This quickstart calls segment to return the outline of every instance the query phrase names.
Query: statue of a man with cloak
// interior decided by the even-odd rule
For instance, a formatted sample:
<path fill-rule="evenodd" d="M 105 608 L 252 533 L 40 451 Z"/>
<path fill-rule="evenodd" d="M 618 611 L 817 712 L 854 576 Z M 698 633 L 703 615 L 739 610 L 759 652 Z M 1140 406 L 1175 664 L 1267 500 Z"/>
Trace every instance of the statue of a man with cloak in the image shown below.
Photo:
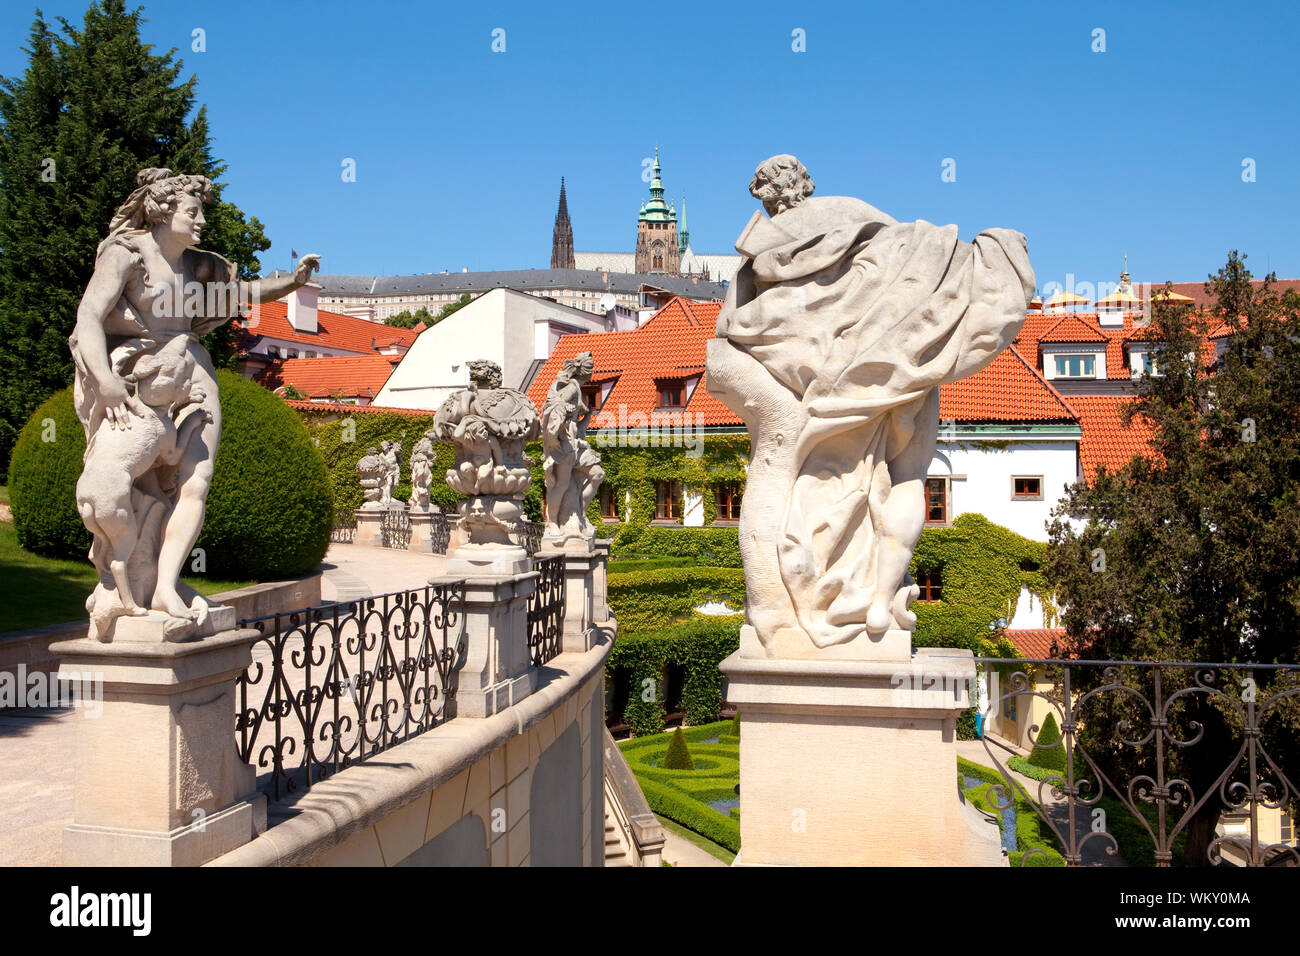
<path fill-rule="evenodd" d="M 939 416 L 939 386 L 972 375 L 990 363 L 1016 336 L 1035 286 L 1023 234 L 992 228 L 963 243 L 955 225 L 939 226 L 923 221 L 901 223 L 858 198 L 813 196 L 812 178 L 795 156 L 777 155 L 760 164 L 749 187 L 768 215 L 756 212 L 735 245 L 745 260 L 731 285 L 708 350 L 707 388 L 741 417 L 750 430 L 751 458 L 739 531 L 747 588 L 746 617 L 768 657 L 809 657 L 857 640 L 877 643 L 891 633 L 907 647 L 916 618 L 908 608 L 918 592 L 907 571 L 925 519 L 925 478 L 935 451 Z"/>

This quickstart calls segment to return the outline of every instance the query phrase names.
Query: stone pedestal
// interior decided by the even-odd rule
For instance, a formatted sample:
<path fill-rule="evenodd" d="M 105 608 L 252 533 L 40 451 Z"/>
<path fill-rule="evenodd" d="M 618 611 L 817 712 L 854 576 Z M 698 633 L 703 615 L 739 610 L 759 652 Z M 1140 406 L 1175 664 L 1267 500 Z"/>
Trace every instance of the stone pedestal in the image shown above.
<path fill-rule="evenodd" d="M 741 649 L 719 665 L 729 681 L 727 697 L 740 712 L 741 815 L 742 856 L 744 865 L 968 865 L 1000 861 L 994 827 L 979 831 L 963 808 L 957 785 L 955 720 L 970 705 L 969 689 L 975 676 L 974 659 L 967 650 L 921 649 L 906 660 L 799 660 L 746 657 Z"/>
<path fill-rule="evenodd" d="M 571 542 L 567 549 L 541 550 L 536 555 L 537 559 L 563 556 L 565 580 L 565 611 L 562 633 L 562 652 L 585 652 L 595 645 L 594 628 L 609 619 L 604 583 L 608 546 L 603 554 L 595 549 L 590 543 Z"/>
<path fill-rule="evenodd" d="M 410 528 L 410 535 L 408 543 L 408 550 L 421 553 L 434 553 L 433 526 L 436 518 L 442 518 L 441 512 L 412 510 L 409 514 Z"/>
<path fill-rule="evenodd" d="M 356 519 L 356 527 L 353 540 L 354 544 L 376 547 L 382 546 L 382 527 L 384 515 L 384 509 L 369 509 L 364 507 L 355 511 Z"/>
<path fill-rule="evenodd" d="M 235 679 L 251 663 L 251 646 L 260 636 L 256 630 L 231 630 L 189 643 L 72 640 L 53 644 L 49 649 L 60 657 L 60 677 L 91 674 L 102 678 L 103 708 L 99 718 L 77 717 L 74 822 L 63 831 L 63 863 L 82 866 L 198 866 L 243 844 L 267 826 L 265 797 L 256 793 L 254 769 L 238 760 L 234 739 Z"/>
<path fill-rule="evenodd" d="M 530 570 L 510 575 L 465 577 L 448 569 L 447 574 L 429 579 L 435 586 L 464 578 L 464 629 L 466 645 L 466 661 L 458 672 L 454 717 L 488 717 L 516 704 L 535 690 L 537 677 L 528 646 L 528 605 L 540 574 Z"/>

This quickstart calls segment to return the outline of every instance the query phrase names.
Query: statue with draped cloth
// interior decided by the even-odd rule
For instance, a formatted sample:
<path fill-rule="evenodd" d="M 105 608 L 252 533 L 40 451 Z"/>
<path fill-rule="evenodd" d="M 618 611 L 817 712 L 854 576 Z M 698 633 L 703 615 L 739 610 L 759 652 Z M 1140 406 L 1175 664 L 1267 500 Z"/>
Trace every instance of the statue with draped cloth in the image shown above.
<path fill-rule="evenodd" d="M 956 226 L 898 221 L 865 202 L 850 197 L 813 197 L 812 177 L 795 157 L 781 154 L 761 163 L 749 187 L 768 215 L 756 211 L 735 245 L 745 260 L 728 290 L 708 352 L 706 387 L 740 416 L 750 432 L 750 461 L 739 531 L 747 590 L 746 619 L 767 657 L 819 657 L 851 643 L 862 651 L 848 656 L 873 656 L 870 646 L 890 634 L 909 645 L 916 618 L 908 608 L 919 592 L 907 571 L 925 520 L 925 478 L 934 455 L 939 421 L 939 388 L 985 368 L 1015 338 L 1035 286 L 1023 234 L 1005 229 L 984 230 L 970 243 L 959 240 Z"/>

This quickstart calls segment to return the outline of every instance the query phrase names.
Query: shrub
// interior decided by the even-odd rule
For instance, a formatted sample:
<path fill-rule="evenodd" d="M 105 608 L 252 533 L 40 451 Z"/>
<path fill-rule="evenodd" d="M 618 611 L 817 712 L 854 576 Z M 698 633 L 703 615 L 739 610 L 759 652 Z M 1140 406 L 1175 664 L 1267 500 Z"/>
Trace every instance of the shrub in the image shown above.
<path fill-rule="evenodd" d="M 734 737 L 739 738 L 740 734 L 740 714 L 738 710 L 733 717 L 731 724 L 730 733 Z"/>
<path fill-rule="evenodd" d="M 648 558 L 688 559 L 693 564 L 712 567 L 740 568 L 742 564 L 736 527 L 670 527 L 625 525 L 615 537 L 610 556 L 617 558 L 643 557 Z"/>
<path fill-rule="evenodd" d="M 207 501 L 205 521 L 197 546 L 204 549 L 206 575 L 265 579 L 308 572 L 319 563 L 328 547 L 333 508 L 323 462 L 293 411 L 272 393 L 232 372 L 218 371 L 223 427 L 213 483 Z M 73 408 L 71 388 L 52 395 L 34 414 L 18 438 L 11 468 L 11 498 L 20 545 L 34 552 L 51 556 L 85 556 L 91 540 L 76 509 L 75 486 L 81 471 L 85 435 Z M 55 441 L 42 441 L 46 419 L 53 422 Z"/>
<path fill-rule="evenodd" d="M 609 574 L 607 581 L 608 601 L 622 633 L 655 630 L 684 620 L 697 619 L 694 608 L 712 600 L 721 601 L 738 610 L 743 607 L 745 592 L 743 570 L 728 568 L 667 568 L 650 571 Z"/>
<path fill-rule="evenodd" d="M 305 573 L 317 567 L 328 548 L 334 508 L 324 461 L 295 413 L 271 392 L 233 372 L 217 371 L 223 419 L 220 447 L 204 525 L 197 545 L 205 550 L 209 574 L 256 578 L 262 580 Z"/>
<path fill-rule="evenodd" d="M 1063 744 L 1052 746 L 1062 739 L 1054 714 L 1049 712 L 1037 737 L 1035 746 L 1028 759 L 1031 764 L 1047 770 L 1064 773 L 1066 766 L 1066 756 Z"/>
<path fill-rule="evenodd" d="M 722 705 L 722 677 L 717 665 L 739 647 L 740 616 L 711 618 L 702 617 L 658 631 L 636 634 L 621 634 L 606 663 L 607 681 L 614 686 L 616 673 L 621 670 L 628 672 L 630 693 L 626 702 L 616 701 L 616 706 L 624 705 L 622 718 L 637 736 L 658 733 L 663 729 L 664 713 L 663 671 L 668 664 L 678 664 L 685 670 L 681 702 L 686 724 L 703 724 L 715 720 Z"/>
<path fill-rule="evenodd" d="M 76 508 L 75 487 L 82 470 L 85 441 L 83 428 L 75 413 L 71 387 L 54 394 L 38 407 L 21 431 L 14 446 L 10 467 L 10 495 L 18 543 L 28 551 L 52 557 L 86 557 L 92 540 Z"/>
<path fill-rule="evenodd" d="M 672 735 L 669 746 L 661 765 L 664 769 L 679 770 L 694 770 L 695 766 L 680 726 Z"/>

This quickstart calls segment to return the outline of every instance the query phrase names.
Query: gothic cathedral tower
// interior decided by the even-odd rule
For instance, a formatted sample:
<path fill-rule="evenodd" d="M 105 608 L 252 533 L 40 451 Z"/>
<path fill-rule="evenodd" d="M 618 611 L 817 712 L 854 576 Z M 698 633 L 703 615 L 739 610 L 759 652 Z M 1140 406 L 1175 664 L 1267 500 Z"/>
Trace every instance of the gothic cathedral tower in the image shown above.
<path fill-rule="evenodd" d="M 675 210 L 665 200 L 657 146 L 652 170 L 653 176 L 650 185 L 650 198 L 648 202 L 643 202 L 638 219 L 634 270 L 638 273 L 663 273 L 677 276 L 680 265 L 680 251 Z"/>
<path fill-rule="evenodd" d="M 567 206 L 564 180 L 562 176 L 560 195 L 553 233 L 553 243 L 550 268 L 555 269 L 575 269 L 575 261 L 572 229 Z"/>

